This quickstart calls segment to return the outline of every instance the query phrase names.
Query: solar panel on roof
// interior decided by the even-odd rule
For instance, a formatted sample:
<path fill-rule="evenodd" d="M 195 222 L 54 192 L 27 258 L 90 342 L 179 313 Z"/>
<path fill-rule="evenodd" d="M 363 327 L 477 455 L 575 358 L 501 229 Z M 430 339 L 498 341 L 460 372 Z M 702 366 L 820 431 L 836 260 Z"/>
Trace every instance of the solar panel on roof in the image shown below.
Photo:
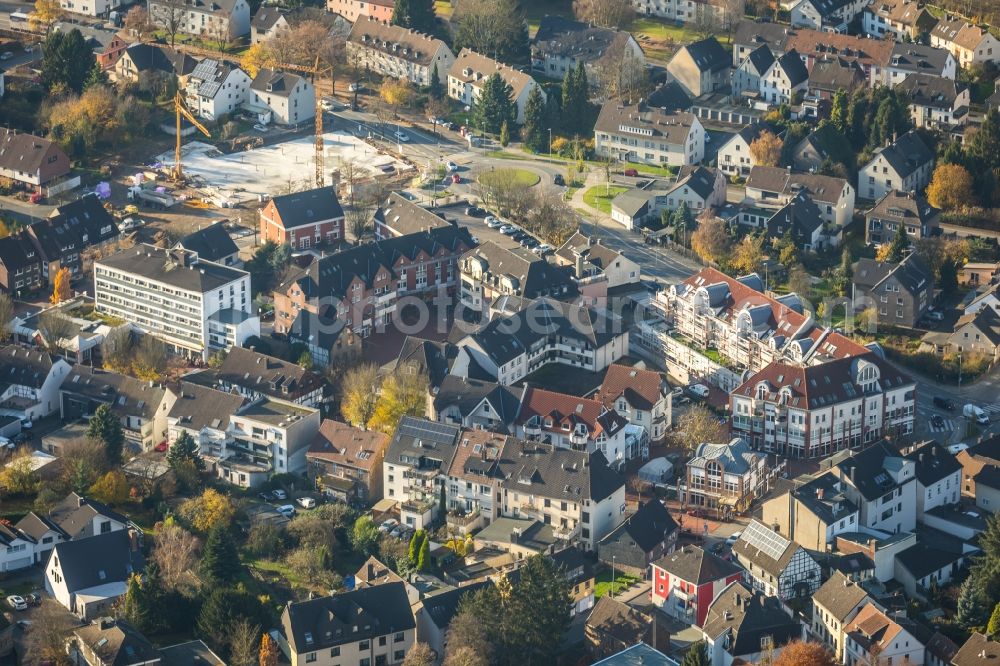
<path fill-rule="evenodd" d="M 427 439 L 440 443 L 449 443 L 453 441 L 459 430 L 457 427 L 439 423 L 408 417 L 399 423 L 398 432 L 400 435 L 414 438 Z"/>
<path fill-rule="evenodd" d="M 758 522 L 753 521 L 744 529 L 740 539 L 769 557 L 775 560 L 779 559 L 786 549 L 789 542 L 780 535 L 774 532 Z"/>

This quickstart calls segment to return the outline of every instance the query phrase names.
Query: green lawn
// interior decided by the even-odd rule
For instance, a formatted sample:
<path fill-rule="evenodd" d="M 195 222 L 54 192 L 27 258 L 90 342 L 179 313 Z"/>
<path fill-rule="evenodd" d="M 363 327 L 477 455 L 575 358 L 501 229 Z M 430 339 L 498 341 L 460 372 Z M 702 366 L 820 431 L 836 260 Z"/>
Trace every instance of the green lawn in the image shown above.
<path fill-rule="evenodd" d="M 525 169 L 513 168 L 502 168 L 482 173 L 478 178 L 479 182 L 488 186 L 492 179 L 513 175 L 514 181 L 518 186 L 531 187 L 537 184 L 541 178 L 538 175 Z"/>
<path fill-rule="evenodd" d="M 586 190 L 583 197 L 586 204 L 592 208 L 609 215 L 611 211 L 611 201 L 619 194 L 625 192 L 628 188 L 619 186 L 595 185 Z"/>
<path fill-rule="evenodd" d="M 617 571 L 613 574 L 610 569 L 606 569 L 597 575 L 595 583 L 595 600 L 609 594 L 614 595 L 618 594 L 632 585 L 638 582 L 639 578 L 623 572 Z M 615 580 L 612 585 L 612 578 Z"/>

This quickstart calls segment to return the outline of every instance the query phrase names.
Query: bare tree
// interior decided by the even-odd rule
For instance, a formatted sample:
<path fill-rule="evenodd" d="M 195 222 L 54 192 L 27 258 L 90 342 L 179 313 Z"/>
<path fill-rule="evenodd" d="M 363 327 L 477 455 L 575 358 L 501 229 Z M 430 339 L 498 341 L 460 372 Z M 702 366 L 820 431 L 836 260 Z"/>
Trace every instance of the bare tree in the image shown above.
<path fill-rule="evenodd" d="M 54 309 L 48 309 L 39 315 L 37 321 L 37 329 L 43 340 L 45 347 L 49 352 L 57 354 L 60 350 L 60 341 L 73 334 L 75 327 L 72 321 Z"/>
<path fill-rule="evenodd" d="M 523 220 L 531 206 L 533 199 L 530 190 L 530 186 L 520 179 L 516 169 L 502 168 L 481 174 L 477 185 L 480 198 L 489 206 L 496 209 L 503 215 L 519 220 Z"/>
<path fill-rule="evenodd" d="M 628 44 L 627 40 L 619 39 L 612 44 L 593 68 L 594 76 L 599 91 L 604 99 L 638 100 L 646 95 L 650 88 L 648 72 L 642 59 Z"/>
<path fill-rule="evenodd" d="M 635 12 L 629 0 L 573 0 L 573 7 L 574 14 L 578 20 L 592 23 L 600 26 L 612 28 L 628 28 L 635 16 Z"/>
<path fill-rule="evenodd" d="M 218 20 L 211 21 L 202 31 L 202 37 L 214 46 L 220 53 L 224 53 L 228 50 L 232 43 L 232 39 L 228 24 L 217 17 L 212 17 Z"/>
<path fill-rule="evenodd" d="M 171 2 L 160 4 L 157 16 L 152 17 L 154 24 L 163 29 L 167 34 L 172 48 L 175 46 L 177 33 L 179 33 L 184 21 L 184 6 Z"/>
<path fill-rule="evenodd" d="M 65 491 L 85 492 L 108 468 L 103 442 L 85 437 L 80 437 L 63 444 L 60 454 L 63 464 L 63 472 L 62 481 Z"/>
<path fill-rule="evenodd" d="M 66 651 L 66 643 L 67 635 L 74 626 L 73 618 L 54 600 L 44 599 L 40 608 L 32 616 L 32 620 L 28 628 L 25 640 L 26 646 L 25 663 L 48 663 L 57 666 L 68 666 L 70 661 Z"/>
<path fill-rule="evenodd" d="M 152 559 L 159 568 L 160 581 L 167 590 L 190 592 L 198 588 L 198 579 L 193 573 L 196 569 L 200 547 L 199 539 L 175 523 L 169 522 L 161 525 L 155 534 L 155 546 L 152 553 Z"/>
<path fill-rule="evenodd" d="M 150 19 L 148 11 L 143 7 L 139 5 L 135 5 L 129 10 L 124 19 L 123 24 L 124 28 L 129 31 L 138 41 L 144 41 L 149 35 L 155 31 L 155 26 Z"/>
<path fill-rule="evenodd" d="M 258 649 L 261 633 L 260 626 L 251 624 L 247 619 L 241 618 L 233 625 L 230 635 L 230 663 L 234 666 L 257 666 L 259 654 Z"/>

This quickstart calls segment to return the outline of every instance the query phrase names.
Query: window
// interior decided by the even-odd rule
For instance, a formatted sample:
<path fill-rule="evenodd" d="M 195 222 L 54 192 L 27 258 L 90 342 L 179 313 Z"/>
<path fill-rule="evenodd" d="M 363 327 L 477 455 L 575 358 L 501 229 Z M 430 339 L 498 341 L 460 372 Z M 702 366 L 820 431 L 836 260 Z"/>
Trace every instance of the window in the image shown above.
<path fill-rule="evenodd" d="M 403 661 L 405 658 L 405 651 L 401 650 L 398 650 L 394 652 L 394 661 L 399 662 L 399 661 Z"/>
<path fill-rule="evenodd" d="M 365 641 L 360 641 L 359 646 L 359 651 L 366 651 L 370 649 L 370 641 L 368 640 L 363 640 Z"/>
<path fill-rule="evenodd" d="M 399 632 L 395 634 L 393 638 L 393 642 L 396 643 L 403 642 L 405 638 L 404 639 L 404 634 L 403 632 Z"/>
<path fill-rule="evenodd" d="M 337 647 L 331 648 L 330 655 L 332 657 L 339 657 L 340 655 L 340 648 L 339 646 Z"/>
<path fill-rule="evenodd" d="M 305 659 L 306 663 L 312 663 L 317 661 L 317 653 L 313 652 L 307 654 Z"/>
<path fill-rule="evenodd" d="M 387 640 L 386 636 L 380 636 L 378 639 L 378 645 L 380 646 L 384 646 L 387 644 Z"/>

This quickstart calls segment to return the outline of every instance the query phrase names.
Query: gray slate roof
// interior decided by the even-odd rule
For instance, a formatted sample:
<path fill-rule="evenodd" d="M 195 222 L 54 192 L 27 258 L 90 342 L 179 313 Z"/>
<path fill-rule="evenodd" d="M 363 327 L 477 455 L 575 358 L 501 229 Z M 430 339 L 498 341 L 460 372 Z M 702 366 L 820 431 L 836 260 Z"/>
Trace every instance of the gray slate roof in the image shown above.
<path fill-rule="evenodd" d="M 891 277 L 899 281 L 902 287 L 915 294 L 931 283 L 930 272 L 916 253 L 911 253 L 898 263 L 888 262 L 879 262 L 872 259 L 862 258 L 855 264 L 853 282 L 858 285 L 873 291 Z"/>
<path fill-rule="evenodd" d="M 82 539 L 57 543 L 54 548 L 52 557 L 57 557 L 61 567 L 64 580 L 70 593 L 115 582 L 126 582 L 132 574 L 143 570 L 145 564 L 141 549 L 133 549 L 128 530 L 118 530 Z"/>
<path fill-rule="evenodd" d="M 238 248 L 226 229 L 224 223 L 217 222 L 185 236 L 177 242 L 177 246 L 189 251 L 197 253 L 200 259 L 215 262 L 238 253 Z"/>
<path fill-rule="evenodd" d="M 735 582 L 726 587 L 710 605 L 703 629 L 704 634 L 714 639 L 728 634 L 730 638 L 728 653 L 734 656 L 758 654 L 761 650 L 761 639 L 769 635 L 776 649 L 801 636 L 801 625 L 783 610 L 781 602 L 775 597 L 767 597 L 760 593 L 753 591 L 743 582 Z"/>
<path fill-rule="evenodd" d="M 710 36 L 682 47 L 682 51 L 687 51 L 697 68 L 702 72 L 711 71 L 717 71 L 731 66 L 731 56 L 721 45 L 714 36 Z"/>
<path fill-rule="evenodd" d="M 168 415 L 169 417 L 176 418 L 179 426 L 196 432 L 206 428 L 226 430 L 231 416 L 243 405 L 244 400 L 241 396 L 216 390 L 190 382 L 182 381 L 176 393 L 177 397 Z"/>
<path fill-rule="evenodd" d="M 841 623 L 846 622 L 848 614 L 863 603 L 868 596 L 865 590 L 858 584 L 852 581 L 840 571 L 835 571 L 827 581 L 814 593 L 812 598 L 814 603 L 821 606 Z"/>
<path fill-rule="evenodd" d="M 248 275 L 245 271 L 198 259 L 192 254 L 184 250 L 168 250 L 144 243 L 99 260 L 96 263 L 187 291 L 202 293 L 216 289 Z"/>
<path fill-rule="evenodd" d="M 889 146 L 878 149 L 872 159 L 876 159 L 880 156 L 885 159 L 901 178 L 906 178 L 922 166 L 933 161 L 934 155 L 931 150 L 914 130 L 910 130 Z"/>
<path fill-rule="evenodd" d="M 503 450 L 498 466 L 504 478 L 504 487 L 512 491 L 559 500 L 599 502 L 624 486 L 624 477 L 610 468 L 603 454 L 598 451 L 592 454 L 541 443 L 515 440 L 507 443 Z"/>
<path fill-rule="evenodd" d="M 687 545 L 679 548 L 672 553 L 664 556 L 653 564 L 658 567 L 686 582 L 699 585 L 713 581 L 723 580 L 732 575 L 740 573 L 742 569 L 736 565 L 721 558 L 697 546 Z"/>
<path fill-rule="evenodd" d="M 935 441 L 929 441 L 905 456 L 908 459 L 915 463 L 916 469 L 916 476 L 919 482 L 926 487 L 931 485 L 961 470 L 962 465 L 945 447 Z M 990 308 L 984 308 L 990 311 L 996 313 Z"/>

